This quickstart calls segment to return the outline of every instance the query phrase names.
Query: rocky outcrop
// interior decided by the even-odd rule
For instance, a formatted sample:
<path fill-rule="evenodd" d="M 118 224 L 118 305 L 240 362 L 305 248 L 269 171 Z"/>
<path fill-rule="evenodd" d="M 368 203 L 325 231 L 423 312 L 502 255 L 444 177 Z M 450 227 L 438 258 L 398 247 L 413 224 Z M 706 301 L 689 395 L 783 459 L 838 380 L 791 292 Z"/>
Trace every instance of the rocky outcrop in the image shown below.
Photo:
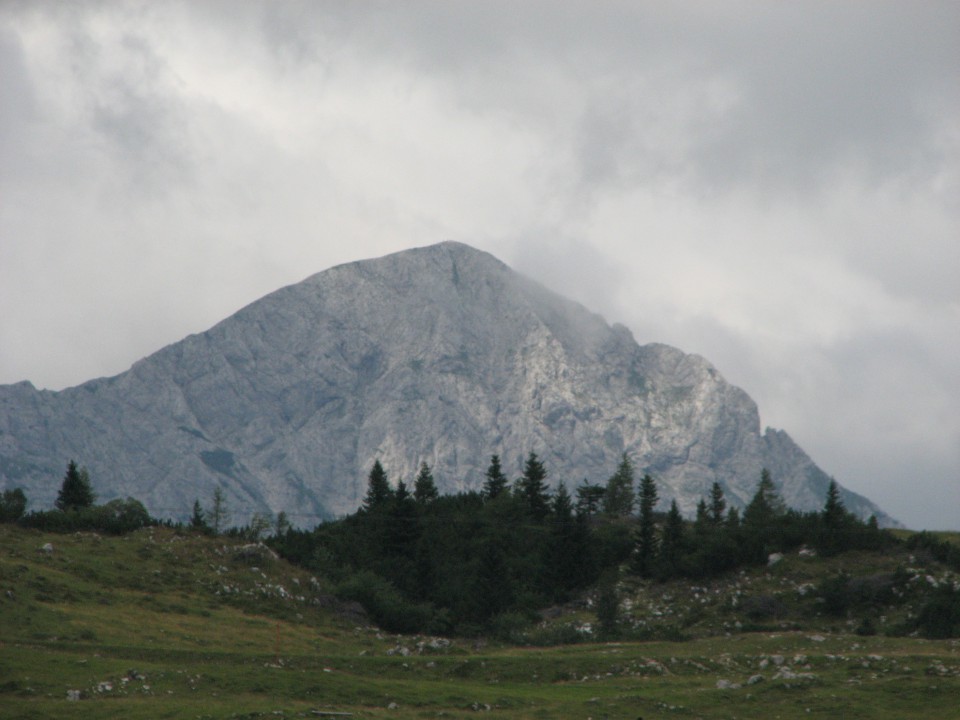
<path fill-rule="evenodd" d="M 192 335 L 136 363 L 128 372 L 58 392 L 39 391 L 27 382 L 0 387 L 0 486 L 24 488 L 35 507 L 52 503 L 70 457 L 87 466 L 99 497 L 134 496 L 157 516 L 187 517 L 196 498 L 207 504 L 216 486 L 222 487 L 236 522 L 256 511 L 285 512 L 300 525 L 354 511 L 365 494 L 367 470 L 378 457 L 393 478 L 411 482 L 421 461 L 429 462 L 442 492 L 479 488 L 491 454 L 500 454 L 507 474 L 518 474 L 528 451 L 538 452 L 555 483 L 605 482 L 624 451 L 658 479 L 662 504 L 674 497 L 687 514 L 715 480 L 721 483 L 733 505 L 750 499 L 763 467 L 769 468 L 790 505 L 804 509 L 821 507 L 829 479 L 783 431 L 761 431 L 756 404 L 741 390 L 727 383 L 705 359 L 661 344 L 638 345 L 629 331 L 521 276 L 490 255 L 458 243 L 448 242 L 336 267 L 264 297 L 202 334 Z M 846 492 L 842 497 L 852 511 L 889 520 L 865 498 Z"/>

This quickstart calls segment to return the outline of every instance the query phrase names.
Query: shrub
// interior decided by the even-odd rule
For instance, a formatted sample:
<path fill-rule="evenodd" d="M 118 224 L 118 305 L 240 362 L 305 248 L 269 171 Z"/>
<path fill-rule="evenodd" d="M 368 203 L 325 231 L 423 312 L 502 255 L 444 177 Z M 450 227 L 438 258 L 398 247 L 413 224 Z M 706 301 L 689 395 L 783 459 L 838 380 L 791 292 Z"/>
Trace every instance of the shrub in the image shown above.
<path fill-rule="evenodd" d="M 921 609 L 916 621 L 917 628 L 925 637 L 933 639 L 943 639 L 960 637 L 960 592 L 949 584 L 945 584 L 936 590 Z"/>
<path fill-rule="evenodd" d="M 430 628 L 433 617 L 432 608 L 428 605 L 408 602 L 396 587 L 381 577 L 369 571 L 359 571 L 337 586 L 336 595 L 341 599 L 360 603 L 378 626 L 390 632 L 403 633 L 414 633 Z"/>

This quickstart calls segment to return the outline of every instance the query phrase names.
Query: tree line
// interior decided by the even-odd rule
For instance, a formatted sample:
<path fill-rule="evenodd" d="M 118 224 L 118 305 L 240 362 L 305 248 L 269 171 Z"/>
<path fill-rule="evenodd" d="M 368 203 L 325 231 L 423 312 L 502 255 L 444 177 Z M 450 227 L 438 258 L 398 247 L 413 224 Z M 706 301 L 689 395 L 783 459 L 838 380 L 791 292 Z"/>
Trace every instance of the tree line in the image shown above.
<path fill-rule="evenodd" d="M 783 552 L 807 544 L 826 556 L 851 548 L 877 549 L 893 538 L 879 529 L 874 518 L 865 523 L 844 509 L 836 482 L 831 482 L 821 512 L 803 513 L 786 508 L 768 471 L 762 471 L 755 494 L 742 513 L 727 503 L 721 486 L 715 482 L 708 497 L 700 501 L 694 521 L 684 521 L 675 500 L 667 513 L 656 512 L 659 493 L 655 479 L 647 473 L 637 482 L 632 460 L 624 453 L 616 470 L 604 485 L 582 484 L 571 494 L 562 481 L 551 493 L 542 461 L 531 451 L 520 475 L 512 484 L 504 474 L 498 455 L 492 455 L 481 490 L 440 496 L 429 466 L 423 463 L 411 489 L 403 480 L 392 486 L 379 460 L 371 467 L 363 504 L 355 514 L 307 530 L 291 529 L 269 541 L 283 556 L 335 581 L 342 598 L 359 601 L 383 628 L 400 632 L 427 631 L 466 634 L 486 632 L 535 618 L 538 609 L 561 602 L 622 572 L 650 580 L 717 575 L 748 565 L 764 564 L 772 552 Z"/>
<path fill-rule="evenodd" d="M 724 574 L 746 566 L 766 564 L 771 554 L 806 546 L 826 557 L 851 549 L 880 550 L 900 542 L 878 527 L 874 517 L 865 522 L 845 510 L 836 482 L 830 481 L 821 511 L 801 512 L 786 507 L 769 472 L 762 469 L 755 494 L 742 512 L 728 503 L 718 482 L 698 504 L 694 519 L 685 521 L 674 499 L 667 512 L 658 512 L 659 489 L 649 472 L 636 481 L 634 465 L 626 453 L 605 485 L 582 483 L 571 495 L 563 481 L 551 492 L 543 462 L 531 451 L 518 478 L 511 483 L 503 471 L 499 456 L 492 455 L 481 490 L 440 495 L 430 467 L 423 462 L 411 488 L 401 480 L 393 486 L 379 460 L 372 465 L 362 506 L 351 515 L 306 530 L 291 527 L 283 512 L 274 518 L 258 514 L 245 526 L 231 526 L 223 490 L 217 488 L 207 509 L 197 500 L 187 524 L 152 518 L 140 502 L 132 498 L 97 505 L 88 472 L 70 460 L 53 510 L 26 512 L 27 498 L 20 488 L 0 493 L 0 521 L 55 532 L 88 530 L 120 535 L 150 525 L 166 525 L 181 531 L 264 540 L 288 560 L 310 569 L 333 583 L 339 598 L 360 602 L 378 625 L 389 631 L 471 635 L 490 633 L 505 635 L 537 619 L 542 608 L 595 591 L 601 632 L 612 636 L 617 610 L 616 582 L 626 575 L 656 583 L 679 577 L 695 579 Z M 930 635 L 949 637 L 960 634 L 960 593 L 953 591 L 929 611 Z M 907 539 L 908 546 L 960 570 L 960 549 L 929 534 L 920 532 Z M 843 609 L 855 600 L 842 577 L 822 588 L 826 606 Z"/>

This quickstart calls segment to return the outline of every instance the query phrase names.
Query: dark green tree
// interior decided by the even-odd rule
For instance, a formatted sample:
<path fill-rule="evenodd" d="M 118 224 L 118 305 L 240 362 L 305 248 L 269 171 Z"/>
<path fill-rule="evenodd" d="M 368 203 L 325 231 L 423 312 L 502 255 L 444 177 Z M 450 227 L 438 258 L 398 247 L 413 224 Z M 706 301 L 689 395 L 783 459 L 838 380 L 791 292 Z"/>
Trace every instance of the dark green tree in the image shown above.
<path fill-rule="evenodd" d="M 508 483 L 508 479 L 502 472 L 500 459 L 498 455 L 492 455 L 490 464 L 486 472 L 486 477 L 482 491 L 482 495 L 487 499 L 492 500 L 501 495 L 507 487 Z"/>
<path fill-rule="evenodd" d="M 845 527 L 848 523 L 849 516 L 841 499 L 838 486 L 835 480 L 831 478 L 828 488 L 824 507 L 822 515 L 824 525 L 827 529 L 836 530 Z"/>
<path fill-rule="evenodd" d="M 841 499 L 838 486 L 832 478 L 827 491 L 824 508 L 820 516 L 820 527 L 816 543 L 817 550 L 821 555 L 831 556 L 843 551 L 844 547 L 849 547 L 854 539 L 852 531 L 857 522 L 851 514 L 847 512 Z M 863 543 L 868 539 L 867 533 L 861 532 L 857 539 Z"/>
<path fill-rule="evenodd" d="M 694 526 L 695 534 L 700 538 L 704 537 L 712 528 L 712 522 L 706 502 L 702 497 L 697 505 Z"/>
<path fill-rule="evenodd" d="M 585 478 L 582 484 L 576 489 L 577 501 L 576 506 L 578 515 L 589 517 L 596 515 L 599 510 L 602 506 L 606 488 L 600 485 L 589 483 Z"/>
<path fill-rule="evenodd" d="M 756 492 L 744 512 L 744 523 L 750 526 L 768 526 L 778 517 L 785 513 L 785 505 L 777 492 L 770 473 L 768 469 L 764 468 L 761 473 L 761 478 Z"/>
<path fill-rule="evenodd" d="M 495 536 L 487 536 L 482 540 L 479 551 L 478 565 L 472 593 L 476 602 L 477 620 L 486 621 L 510 607 L 514 600 L 515 589 L 510 577 L 507 561 L 508 550 L 503 547 L 503 541 Z"/>
<path fill-rule="evenodd" d="M 725 528 L 729 531 L 733 532 L 739 530 L 741 522 L 740 513 L 737 507 L 732 506 L 728 509 L 725 521 Z"/>
<path fill-rule="evenodd" d="M 726 506 L 723 490 L 718 482 L 713 482 L 710 493 L 709 516 L 714 525 L 720 525 L 723 523 Z"/>
<path fill-rule="evenodd" d="M 406 560 L 413 557 L 415 548 L 420 532 L 416 502 L 407 488 L 405 483 L 401 480 L 397 484 L 396 490 L 390 502 L 389 518 L 386 527 L 386 551 L 391 555 L 404 557 L 404 572 L 397 572 L 398 567 L 394 567 L 394 575 L 400 580 L 412 581 L 413 575 L 408 569 Z"/>
<path fill-rule="evenodd" d="M 603 573 L 598 585 L 595 603 L 595 610 L 598 626 L 598 635 L 601 640 L 607 640 L 614 639 L 620 635 L 621 616 L 620 609 L 620 601 L 616 569 L 610 569 Z"/>
<path fill-rule="evenodd" d="M 776 491 L 770 472 L 764 467 L 755 495 L 745 509 L 742 524 L 744 545 L 743 546 L 744 558 L 751 562 L 764 562 L 776 545 L 774 541 L 781 529 L 777 527 L 785 512 L 785 505 Z"/>
<path fill-rule="evenodd" d="M 386 473 L 378 459 L 376 459 L 368 476 L 368 489 L 362 505 L 363 509 L 367 511 L 371 511 L 375 509 L 385 507 L 392 498 L 394 493 L 389 484 Z"/>
<path fill-rule="evenodd" d="M 191 528 L 204 531 L 210 529 L 206 518 L 206 514 L 201 505 L 198 499 L 194 502 L 190 523 Z"/>
<path fill-rule="evenodd" d="M 635 502 L 634 479 L 634 467 L 629 457 L 625 451 L 616 471 L 608 480 L 604 497 L 604 512 L 610 517 L 628 517 L 633 511 Z"/>
<path fill-rule="evenodd" d="M 439 495 L 432 473 L 426 462 L 422 462 L 414 486 L 414 498 L 416 502 L 422 505 L 435 501 Z"/>
<path fill-rule="evenodd" d="M 530 452 L 524 468 L 523 476 L 519 480 L 518 495 L 532 517 L 538 521 L 542 520 L 548 515 L 550 508 L 549 503 L 550 497 L 546 481 L 547 473 L 535 452 Z"/>
<path fill-rule="evenodd" d="M 641 577 L 651 577 L 654 570 L 657 549 L 654 510 L 658 497 L 655 481 L 649 474 L 645 474 L 640 483 L 639 504 L 639 520 L 635 536 L 632 566 L 633 572 Z"/>
<path fill-rule="evenodd" d="M 672 500 L 670 509 L 665 519 L 659 551 L 660 576 L 669 577 L 680 574 L 683 554 L 685 550 L 684 543 L 684 524 L 676 500 Z"/>
<path fill-rule="evenodd" d="M 20 487 L 12 490 L 5 490 L 0 497 L 0 522 L 9 523 L 15 522 L 22 518 L 25 512 L 27 504 L 27 499 L 24 492 Z"/>
<path fill-rule="evenodd" d="M 93 505 L 95 498 L 86 468 L 78 468 L 74 460 L 70 460 L 55 504 L 57 508 L 63 511 L 83 509 Z"/>
<path fill-rule="evenodd" d="M 546 558 L 547 571 L 555 600 L 563 600 L 567 593 L 588 583 L 590 574 L 587 566 L 589 562 L 589 532 L 583 515 L 574 516 L 573 503 L 564 483 L 560 482 L 553 497 L 550 536 Z"/>

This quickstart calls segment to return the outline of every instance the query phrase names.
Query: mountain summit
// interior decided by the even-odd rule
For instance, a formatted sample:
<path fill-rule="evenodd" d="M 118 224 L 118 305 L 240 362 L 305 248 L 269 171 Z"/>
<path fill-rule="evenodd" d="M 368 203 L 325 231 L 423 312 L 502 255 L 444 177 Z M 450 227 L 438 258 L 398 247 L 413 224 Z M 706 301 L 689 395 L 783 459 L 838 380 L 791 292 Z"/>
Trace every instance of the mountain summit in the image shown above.
<path fill-rule="evenodd" d="M 764 466 L 770 470 L 789 506 L 807 510 L 822 507 L 829 479 L 783 431 L 760 428 L 757 406 L 743 391 L 727 383 L 705 359 L 662 344 L 637 345 L 631 333 L 511 270 L 493 256 L 456 242 L 445 243 L 338 266 L 265 296 L 208 330 L 161 349 L 116 377 L 94 380 L 59 392 L 37 391 L 29 382 L 0 386 L 0 487 L 23 487 L 35 507 L 52 503 L 70 457 L 87 466 L 101 500 L 132 495 L 158 516 L 187 517 L 195 499 L 207 504 L 217 486 L 222 487 L 235 522 L 255 512 L 287 512 L 301 526 L 354 511 L 363 499 L 369 467 L 379 458 L 392 478 L 411 483 L 421 462 L 431 465 L 441 492 L 480 488 L 491 454 L 499 454 L 507 475 L 518 475 L 529 451 L 538 453 L 553 481 L 605 483 L 626 451 L 640 473 L 650 472 L 659 483 L 661 504 L 674 498 L 688 515 L 716 480 L 732 505 L 749 502 Z M 843 491 L 848 510 L 888 523 L 892 520 L 864 497 Z"/>

